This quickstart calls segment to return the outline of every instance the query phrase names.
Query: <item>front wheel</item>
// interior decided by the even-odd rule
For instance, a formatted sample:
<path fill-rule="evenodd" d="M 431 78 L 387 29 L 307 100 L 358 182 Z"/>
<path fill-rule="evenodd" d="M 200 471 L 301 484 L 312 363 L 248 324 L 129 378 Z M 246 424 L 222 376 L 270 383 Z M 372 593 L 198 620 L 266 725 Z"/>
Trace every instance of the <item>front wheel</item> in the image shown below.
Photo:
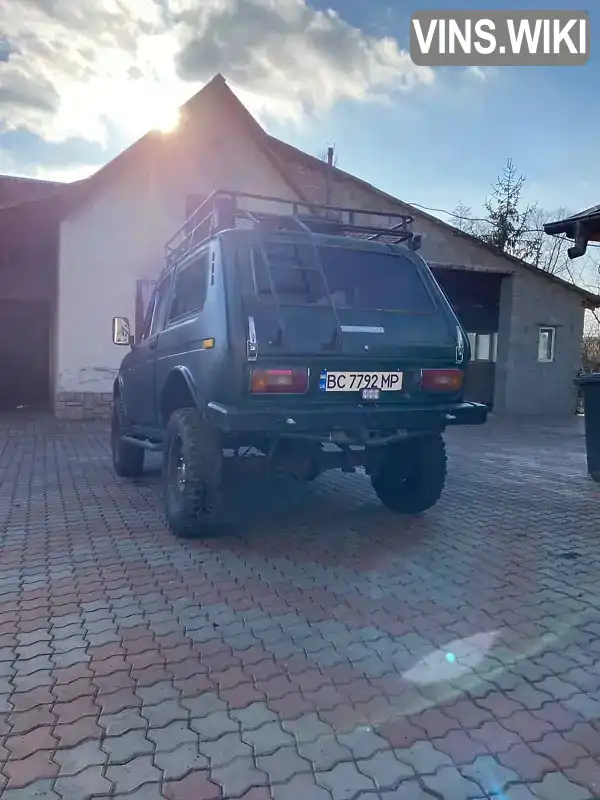
<path fill-rule="evenodd" d="M 113 467 L 118 477 L 133 478 L 141 476 L 143 472 L 145 451 L 141 448 L 124 441 L 122 435 L 124 412 L 121 398 L 114 399 L 111 419 L 111 446 Z"/>
<path fill-rule="evenodd" d="M 188 538 L 214 532 L 221 492 L 222 474 L 222 450 L 217 432 L 209 426 L 196 409 L 185 408 L 174 411 L 167 424 L 167 433 L 163 455 L 163 490 L 166 519 L 171 530 L 177 537 Z"/>
<path fill-rule="evenodd" d="M 418 514 L 434 506 L 441 496 L 445 483 L 447 468 L 447 459 L 444 441 L 441 434 L 428 434 L 387 445 L 385 449 L 383 460 L 372 473 L 371 480 L 375 492 L 384 505 L 395 512 L 409 514 Z"/>

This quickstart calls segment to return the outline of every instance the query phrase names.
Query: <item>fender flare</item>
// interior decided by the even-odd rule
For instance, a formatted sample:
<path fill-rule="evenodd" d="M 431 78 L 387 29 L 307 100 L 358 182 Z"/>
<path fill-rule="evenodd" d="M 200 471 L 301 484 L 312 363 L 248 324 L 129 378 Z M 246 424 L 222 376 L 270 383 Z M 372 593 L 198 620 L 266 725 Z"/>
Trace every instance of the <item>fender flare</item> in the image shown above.
<path fill-rule="evenodd" d="M 159 406 L 162 410 L 163 397 L 167 386 L 172 377 L 176 375 L 184 379 L 186 385 L 197 408 L 201 408 L 203 405 L 195 382 L 188 368 L 182 365 L 178 365 L 170 371 L 161 389 L 159 399 L 158 397 Z"/>

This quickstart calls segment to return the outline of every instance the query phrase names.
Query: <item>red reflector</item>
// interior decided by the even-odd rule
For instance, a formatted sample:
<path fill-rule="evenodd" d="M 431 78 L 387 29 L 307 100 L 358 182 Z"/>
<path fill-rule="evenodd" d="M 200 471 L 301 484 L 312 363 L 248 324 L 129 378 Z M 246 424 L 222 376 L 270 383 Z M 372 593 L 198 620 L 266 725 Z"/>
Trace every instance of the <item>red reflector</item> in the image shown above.
<path fill-rule="evenodd" d="M 252 393 L 304 394 L 308 388 L 308 369 L 304 368 L 286 369 L 263 369 L 257 368 L 252 370 L 251 376 L 250 387 Z"/>
<path fill-rule="evenodd" d="M 421 385 L 422 391 L 441 392 L 456 392 L 460 390 L 463 384 L 464 374 L 462 370 L 450 369 L 422 369 Z"/>

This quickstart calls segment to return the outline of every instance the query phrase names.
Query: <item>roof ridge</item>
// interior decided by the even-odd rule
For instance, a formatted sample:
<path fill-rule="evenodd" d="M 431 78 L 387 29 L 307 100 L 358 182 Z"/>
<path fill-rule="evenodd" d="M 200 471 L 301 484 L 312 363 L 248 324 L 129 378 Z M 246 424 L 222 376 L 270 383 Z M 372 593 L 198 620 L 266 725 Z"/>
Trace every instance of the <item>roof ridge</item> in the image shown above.
<path fill-rule="evenodd" d="M 591 303 L 600 306 L 600 296 L 558 276 L 552 274 L 523 260 L 509 254 L 473 235 L 465 232 L 449 223 L 378 188 L 367 181 L 334 166 L 330 167 L 322 160 L 266 132 L 267 137 L 275 144 L 293 151 L 304 160 L 309 162 L 321 171 L 332 169 L 334 173 L 360 186 L 389 201 L 397 204 L 417 215 L 424 218 L 445 229 L 449 229 L 455 236 L 466 239 L 481 247 L 488 249 L 495 254 L 532 272 L 579 294 Z"/>

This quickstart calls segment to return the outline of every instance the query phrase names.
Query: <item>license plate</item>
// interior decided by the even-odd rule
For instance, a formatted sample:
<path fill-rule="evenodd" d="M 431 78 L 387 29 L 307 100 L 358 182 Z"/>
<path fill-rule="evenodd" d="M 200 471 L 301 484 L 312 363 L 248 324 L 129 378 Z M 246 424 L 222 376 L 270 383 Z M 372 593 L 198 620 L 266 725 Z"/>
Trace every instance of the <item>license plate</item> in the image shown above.
<path fill-rule="evenodd" d="M 320 390 L 328 392 L 358 392 L 368 389 L 378 390 L 382 392 L 389 391 L 402 391 L 402 373 L 398 371 L 390 372 L 335 372 L 323 371 L 320 376 Z"/>

